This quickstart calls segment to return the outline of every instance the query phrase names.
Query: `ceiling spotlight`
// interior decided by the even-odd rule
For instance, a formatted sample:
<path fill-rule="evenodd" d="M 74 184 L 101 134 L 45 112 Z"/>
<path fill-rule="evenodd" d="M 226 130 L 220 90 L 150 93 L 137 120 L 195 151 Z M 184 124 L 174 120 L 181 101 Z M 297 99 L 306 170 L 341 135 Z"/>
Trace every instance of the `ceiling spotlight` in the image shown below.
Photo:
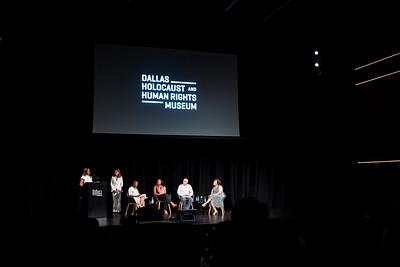
<path fill-rule="evenodd" d="M 319 53 L 318 49 L 317 51 L 316 49 L 314 52 L 314 55 L 318 55 Z"/>
<path fill-rule="evenodd" d="M 318 62 L 317 62 L 313 65 L 318 68 L 320 66 Z"/>

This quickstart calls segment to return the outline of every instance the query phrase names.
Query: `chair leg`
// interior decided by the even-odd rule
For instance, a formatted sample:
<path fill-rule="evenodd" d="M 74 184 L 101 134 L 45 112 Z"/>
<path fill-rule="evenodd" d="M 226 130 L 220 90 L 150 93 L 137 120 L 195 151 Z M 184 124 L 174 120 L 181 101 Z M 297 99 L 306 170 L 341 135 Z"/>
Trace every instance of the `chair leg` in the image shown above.
<path fill-rule="evenodd" d="M 126 208 L 125 214 L 125 218 L 127 218 L 127 215 L 130 205 L 129 203 L 128 206 Z"/>
<path fill-rule="evenodd" d="M 158 200 L 157 205 L 158 210 L 160 210 L 160 200 L 159 202 Z"/>
<path fill-rule="evenodd" d="M 133 212 L 130 214 L 133 215 L 135 210 L 135 206 L 134 203 L 128 203 L 125 213 L 125 218 L 127 218 L 127 216 L 129 209 L 133 204 L 134 208 L 133 206 Z"/>
<path fill-rule="evenodd" d="M 131 215 L 135 215 L 138 209 L 138 205 L 134 204 L 133 206 L 133 210 Z"/>

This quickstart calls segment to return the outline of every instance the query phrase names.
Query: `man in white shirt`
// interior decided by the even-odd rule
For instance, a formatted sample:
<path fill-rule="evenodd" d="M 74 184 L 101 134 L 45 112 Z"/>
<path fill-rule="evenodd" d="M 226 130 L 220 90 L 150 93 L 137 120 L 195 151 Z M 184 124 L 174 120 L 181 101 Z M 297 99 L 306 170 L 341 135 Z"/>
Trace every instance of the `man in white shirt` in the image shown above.
<path fill-rule="evenodd" d="M 193 190 L 190 184 L 188 184 L 188 179 L 184 177 L 183 182 L 178 188 L 177 193 L 180 199 L 183 203 L 183 208 L 184 210 L 188 210 L 193 202 Z"/>

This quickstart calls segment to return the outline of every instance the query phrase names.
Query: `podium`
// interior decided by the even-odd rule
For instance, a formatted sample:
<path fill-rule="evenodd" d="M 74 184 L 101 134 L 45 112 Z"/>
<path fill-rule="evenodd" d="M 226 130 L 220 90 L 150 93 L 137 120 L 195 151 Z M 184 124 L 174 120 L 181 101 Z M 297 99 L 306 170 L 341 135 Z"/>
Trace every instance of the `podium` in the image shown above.
<path fill-rule="evenodd" d="M 92 218 L 107 217 L 107 182 L 101 181 L 96 181 L 92 183 L 86 183 L 84 187 L 86 187 L 87 210 L 87 214 L 89 218 Z"/>

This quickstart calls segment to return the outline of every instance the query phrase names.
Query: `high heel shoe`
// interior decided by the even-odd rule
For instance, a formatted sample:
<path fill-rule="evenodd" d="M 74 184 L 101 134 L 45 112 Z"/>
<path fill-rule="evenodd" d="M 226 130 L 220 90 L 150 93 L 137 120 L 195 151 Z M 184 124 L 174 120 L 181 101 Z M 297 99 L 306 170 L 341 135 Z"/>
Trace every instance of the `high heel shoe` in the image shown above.
<path fill-rule="evenodd" d="M 218 215 L 218 211 L 215 211 L 214 210 L 213 215 Z"/>

